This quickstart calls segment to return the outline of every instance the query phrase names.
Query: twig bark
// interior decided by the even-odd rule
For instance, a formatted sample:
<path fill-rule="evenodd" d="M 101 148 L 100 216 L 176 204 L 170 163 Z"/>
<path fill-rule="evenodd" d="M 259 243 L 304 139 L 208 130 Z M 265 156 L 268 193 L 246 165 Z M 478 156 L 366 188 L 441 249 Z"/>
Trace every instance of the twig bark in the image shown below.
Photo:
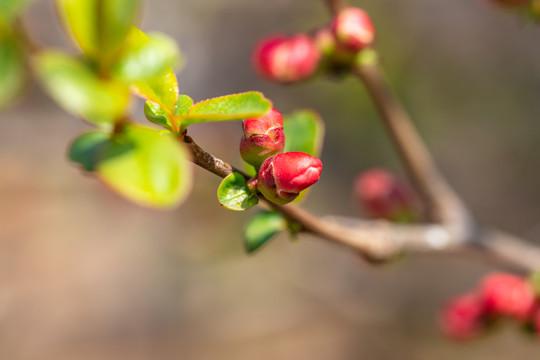
<path fill-rule="evenodd" d="M 379 262 L 386 261 L 403 252 L 416 253 L 431 253 L 436 252 L 461 253 L 477 250 L 485 261 L 497 263 L 521 272 L 533 271 L 540 263 L 540 249 L 530 245 L 517 238 L 498 231 L 485 229 L 472 231 L 466 234 L 453 225 L 425 224 L 400 225 L 384 221 L 375 220 L 371 221 L 329 216 L 321 218 L 313 215 L 301 208 L 294 205 L 279 205 L 271 203 L 261 198 L 266 207 L 270 207 L 279 212 L 288 219 L 301 225 L 302 231 L 313 234 L 321 238 L 350 248 L 367 258 Z M 183 139 L 193 154 L 193 163 L 221 177 L 225 177 L 234 171 L 242 173 L 226 162 L 208 153 L 194 142 L 192 138 L 187 136 Z"/>

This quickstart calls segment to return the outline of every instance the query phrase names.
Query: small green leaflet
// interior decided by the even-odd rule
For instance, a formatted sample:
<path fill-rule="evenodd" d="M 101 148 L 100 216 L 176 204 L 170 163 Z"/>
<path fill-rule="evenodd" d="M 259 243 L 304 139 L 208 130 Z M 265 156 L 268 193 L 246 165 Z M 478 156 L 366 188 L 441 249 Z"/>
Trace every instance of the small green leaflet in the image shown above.
<path fill-rule="evenodd" d="M 74 40 L 79 45 L 86 55 L 102 64 L 109 65 L 116 52 L 123 44 L 126 39 L 135 19 L 139 6 L 139 0 L 56 0 L 58 11 L 64 23 L 66 28 L 70 30 Z"/>
<path fill-rule="evenodd" d="M 109 142 L 111 135 L 100 131 L 92 131 L 82 135 L 73 141 L 70 147 L 68 155 L 71 161 L 75 162 L 81 165 L 85 170 L 90 172 L 95 171 L 100 156 L 104 146 Z"/>
<path fill-rule="evenodd" d="M 244 229 L 245 248 L 248 253 L 252 253 L 268 242 L 273 236 L 282 231 L 287 230 L 287 222 L 279 213 L 273 212 L 264 212 L 254 216 L 246 225 Z"/>
<path fill-rule="evenodd" d="M 324 123 L 319 115 L 315 112 L 311 110 L 298 110 L 290 114 L 284 116 L 284 123 L 285 145 L 284 152 L 297 151 L 303 152 L 316 157 L 320 157 L 322 150 L 323 141 L 325 129 Z M 294 201 L 295 204 L 301 203 L 309 193 L 310 189 L 305 189 Z"/>
<path fill-rule="evenodd" d="M 183 145 L 169 133 L 134 125 L 125 125 L 119 133 L 112 135 L 97 131 L 90 132 L 80 136 L 72 143 L 69 154 L 71 160 L 82 165 L 85 170 L 93 172 L 113 190 L 128 199 L 141 205 L 161 209 L 167 209 L 175 207 L 187 196 L 191 187 L 192 177 L 192 170 L 190 165 L 187 161 L 188 154 Z"/>
<path fill-rule="evenodd" d="M 246 210 L 254 206 L 258 203 L 258 198 L 256 194 L 250 190 L 243 175 L 239 173 L 232 173 L 223 179 L 219 187 L 217 192 L 219 203 L 225 208 L 236 211 L 241 211 Z"/>
<path fill-rule="evenodd" d="M 298 110 L 290 114 L 284 116 L 284 131 L 286 140 L 285 145 L 284 152 L 295 151 L 300 151 L 316 157 L 319 157 L 321 153 L 324 135 L 324 124 L 321 118 L 316 112 L 309 110 Z"/>
<path fill-rule="evenodd" d="M 170 129 L 170 121 L 177 121 L 182 130 L 188 126 L 196 123 L 235 120 L 241 120 L 247 118 L 264 116 L 269 110 L 273 104 L 259 92 L 250 91 L 250 92 L 228 95 L 206 100 L 193 104 L 193 100 L 188 95 L 180 95 L 177 102 L 174 107 L 174 115 L 171 120 L 167 111 L 158 103 L 152 104 L 147 102 L 145 109 L 145 113 L 148 119 L 165 127 Z"/>
<path fill-rule="evenodd" d="M 25 84 L 26 78 L 25 60 L 20 46 L 14 37 L 7 31 L 3 32 L 3 29 L 0 28 L 0 108 L 10 104 L 21 92 Z"/>
<path fill-rule="evenodd" d="M 97 125 L 106 125 L 110 126 L 125 113 L 129 100 L 129 90 L 128 86 L 113 80 L 105 80 L 100 78 L 89 65 L 81 60 L 59 52 L 47 51 L 36 56 L 34 63 L 38 76 L 47 91 L 53 99 L 68 111 L 85 119 Z"/>

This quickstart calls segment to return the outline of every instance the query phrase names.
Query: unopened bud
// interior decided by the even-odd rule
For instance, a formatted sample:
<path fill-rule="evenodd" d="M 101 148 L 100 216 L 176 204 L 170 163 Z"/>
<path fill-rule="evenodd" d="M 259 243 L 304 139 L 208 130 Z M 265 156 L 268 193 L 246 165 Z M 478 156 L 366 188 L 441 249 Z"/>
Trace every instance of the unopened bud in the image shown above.
<path fill-rule="evenodd" d="M 338 45 L 339 46 L 348 51 L 357 52 L 369 46 L 373 43 L 375 36 L 375 30 L 370 18 L 364 10 L 354 7 L 348 7 L 337 14 L 332 21 L 332 31 L 334 32 Z"/>
<path fill-rule="evenodd" d="M 322 162 L 317 158 L 302 152 L 288 152 L 273 156 L 265 160 L 259 170 L 258 175 L 258 189 L 265 198 L 277 204 L 285 204 L 290 202 L 296 198 L 301 191 L 309 187 L 318 181 L 322 168 Z"/>
<path fill-rule="evenodd" d="M 242 157 L 245 161 L 258 169 L 264 161 L 269 157 L 278 154 L 282 152 L 285 144 L 285 137 L 283 129 L 283 118 L 279 111 L 272 108 L 266 115 L 258 118 L 252 118 L 243 120 L 243 130 L 244 134 L 241 140 L 240 147 L 240 152 Z"/>
<path fill-rule="evenodd" d="M 512 317 L 520 321 L 525 321 L 531 317 L 536 307 L 537 303 L 535 292 L 531 284 L 526 280 L 520 277 L 514 275 L 503 273 L 495 273 L 485 277 L 481 285 L 481 290 L 480 294 L 487 312 L 491 315 L 503 315 Z"/>
<path fill-rule="evenodd" d="M 484 307 L 478 295 L 474 293 L 469 293 L 452 299 L 444 308 L 440 320 L 441 328 L 445 335 L 455 340 L 469 340 L 479 335 L 483 329 L 485 323 L 484 318 Z"/>
<path fill-rule="evenodd" d="M 319 62 L 320 57 L 320 53 L 315 45 L 314 41 L 307 36 L 302 34 L 298 34 L 291 37 L 279 36 L 270 37 L 262 40 L 256 47 L 253 56 L 253 62 L 256 69 L 261 75 L 269 80 L 284 83 L 296 82 L 307 78 L 314 74 Z"/>
<path fill-rule="evenodd" d="M 355 196 L 359 204 L 374 218 L 381 218 L 393 221 L 409 221 L 414 220 L 417 216 L 417 212 L 413 198 L 412 191 L 404 183 L 400 181 L 387 171 L 380 169 L 372 169 L 362 173 L 356 178 L 354 189 Z"/>

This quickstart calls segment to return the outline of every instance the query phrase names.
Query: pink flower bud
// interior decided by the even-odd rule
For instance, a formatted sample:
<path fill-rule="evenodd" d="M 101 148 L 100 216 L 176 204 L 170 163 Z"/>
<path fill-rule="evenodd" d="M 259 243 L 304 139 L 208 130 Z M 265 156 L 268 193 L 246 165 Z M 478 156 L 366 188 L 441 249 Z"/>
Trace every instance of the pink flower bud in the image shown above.
<path fill-rule="evenodd" d="M 307 35 L 299 34 L 291 37 L 287 37 L 279 35 L 267 38 L 259 42 L 255 49 L 253 56 L 253 62 L 256 69 L 261 75 L 269 80 L 284 83 L 296 82 L 307 78 L 314 74 L 319 62 L 320 56 L 319 51 L 312 40 Z"/>
<path fill-rule="evenodd" d="M 243 130 L 244 134 L 241 140 L 240 147 L 240 151 L 241 155 L 244 160 L 258 169 L 266 158 L 278 154 L 282 152 L 285 144 L 285 136 L 283 130 L 283 118 L 279 111 L 272 108 L 267 114 L 261 117 L 248 119 L 243 120 Z"/>
<path fill-rule="evenodd" d="M 445 335 L 455 340 L 469 340 L 479 335 L 483 329 L 485 324 L 484 319 L 484 309 L 482 301 L 476 293 L 468 293 L 455 298 L 448 303 L 443 310 L 440 320 L 441 328 Z"/>
<path fill-rule="evenodd" d="M 301 191 L 309 187 L 318 181 L 322 168 L 322 162 L 317 158 L 302 152 L 288 152 L 273 156 L 265 160 L 259 170 L 258 175 L 258 189 L 265 198 L 277 204 L 285 204 L 295 199 Z"/>
<path fill-rule="evenodd" d="M 512 317 L 520 321 L 525 321 L 531 317 L 536 307 L 537 303 L 535 292 L 531 284 L 524 279 L 510 274 L 502 273 L 494 273 L 484 278 L 482 283 L 480 295 L 487 312 L 492 315 L 504 315 Z"/>
<path fill-rule="evenodd" d="M 364 172 L 357 177 L 355 181 L 354 192 L 358 203 L 374 218 L 381 218 L 393 221 L 409 221 L 414 220 L 417 214 L 414 204 L 412 192 L 407 186 L 385 170 L 375 168 Z"/>
<path fill-rule="evenodd" d="M 373 43 L 375 35 L 375 31 L 371 20 L 364 10 L 354 7 L 348 7 L 335 16 L 332 22 L 332 30 L 334 33 L 339 46 L 350 51 L 357 52 L 369 46 Z"/>

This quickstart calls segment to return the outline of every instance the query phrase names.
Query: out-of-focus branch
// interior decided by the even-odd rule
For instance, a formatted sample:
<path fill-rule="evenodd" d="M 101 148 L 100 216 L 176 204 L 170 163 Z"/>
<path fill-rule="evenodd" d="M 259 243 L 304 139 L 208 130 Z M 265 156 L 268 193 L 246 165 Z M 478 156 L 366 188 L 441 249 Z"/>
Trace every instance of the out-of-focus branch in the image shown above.
<path fill-rule="evenodd" d="M 382 71 L 377 63 L 359 65 L 354 68 L 354 72 L 363 82 L 377 109 L 413 183 L 421 196 L 426 208 L 426 213 L 428 220 L 436 222 L 449 222 L 464 221 L 467 215 L 467 211 L 462 202 L 438 171 L 430 154 L 414 127 L 406 111 L 394 95 Z M 455 219 L 456 214 L 461 214 L 460 219 Z"/>
<path fill-rule="evenodd" d="M 371 221 L 328 216 L 320 218 L 294 205 L 277 205 L 260 198 L 265 207 L 269 206 L 290 220 L 301 225 L 303 232 L 310 233 L 324 239 L 347 247 L 354 250 L 368 259 L 378 261 L 388 260 L 403 252 L 414 253 L 428 253 L 439 252 L 460 253 L 474 250 L 478 252 L 484 260 L 497 263 L 521 271 L 530 271 L 536 268 L 540 261 L 540 250 L 512 236 L 493 230 L 479 229 L 465 233 L 458 227 L 452 225 L 434 224 L 417 224 L 405 225 L 376 220 Z M 183 139 L 193 154 L 193 163 L 221 177 L 225 177 L 234 171 L 240 172 L 224 161 L 208 153 L 194 142 L 192 138 L 187 136 Z"/>
<path fill-rule="evenodd" d="M 345 1 L 343 0 L 325 0 L 327 6 L 330 12 L 334 15 L 336 15 L 345 5 Z"/>

